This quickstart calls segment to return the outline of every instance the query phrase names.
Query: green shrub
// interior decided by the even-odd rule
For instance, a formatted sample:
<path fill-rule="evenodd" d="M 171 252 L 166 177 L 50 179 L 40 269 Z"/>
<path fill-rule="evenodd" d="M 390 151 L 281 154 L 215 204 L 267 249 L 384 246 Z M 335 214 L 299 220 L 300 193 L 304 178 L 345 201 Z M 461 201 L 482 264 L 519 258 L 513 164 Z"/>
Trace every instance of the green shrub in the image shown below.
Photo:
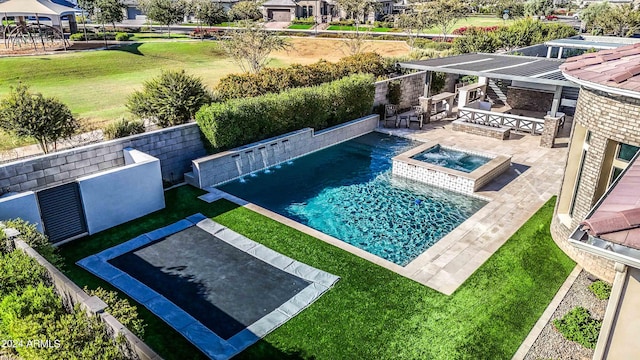
<path fill-rule="evenodd" d="M 431 40 L 427 39 L 416 39 L 414 42 L 414 47 L 421 49 L 431 49 L 439 51 L 447 50 L 452 48 L 453 44 L 448 42 L 438 41 L 440 42 L 435 42 Z"/>
<path fill-rule="evenodd" d="M 216 96 L 222 100 L 257 96 L 269 93 L 278 93 L 291 88 L 319 85 L 350 75 L 358 73 L 368 73 L 377 77 L 390 73 L 384 58 L 375 53 L 364 53 L 346 57 L 334 64 L 323 60 L 309 65 L 301 65 L 295 64 L 286 68 L 265 68 L 257 73 L 231 74 L 224 77 L 220 80 L 215 90 Z"/>
<path fill-rule="evenodd" d="M 590 284 L 588 288 L 598 299 L 603 300 L 609 299 L 609 298 L 611 294 L 612 286 L 609 284 L 601 280 L 598 280 Z"/>
<path fill-rule="evenodd" d="M 118 41 L 128 41 L 132 36 L 132 34 L 122 32 L 118 32 L 115 36 L 115 40 Z"/>
<path fill-rule="evenodd" d="M 143 122 L 138 120 L 131 120 L 124 118 L 108 125 L 103 129 L 103 133 L 106 139 L 112 139 L 121 138 L 145 132 L 145 127 Z"/>
<path fill-rule="evenodd" d="M 108 33 L 100 32 L 96 33 L 92 32 L 87 32 L 86 39 L 84 33 L 77 33 L 70 35 L 70 40 L 74 41 L 95 40 L 104 40 L 105 36 L 107 40 L 116 40 L 117 33 L 107 32 Z M 126 34 L 130 36 L 132 35 L 128 34 Z"/>
<path fill-rule="evenodd" d="M 553 322 L 554 327 L 567 339 L 578 343 L 589 349 L 593 349 L 596 345 L 602 322 L 603 321 L 592 318 L 588 310 L 582 307 L 576 307 L 560 319 L 555 319 Z"/>
<path fill-rule="evenodd" d="M 32 258 L 20 250 L 14 250 L 14 251 L 0 255 L 0 298 L 1 298 L 12 292 L 21 290 L 30 286 L 36 286 L 41 283 L 49 283 L 49 276 L 45 268 L 38 264 L 36 260 Z"/>
<path fill-rule="evenodd" d="M 20 232 L 20 238 L 31 247 L 53 264 L 59 267 L 62 261 L 57 252 L 56 248 L 48 241 L 48 237 L 37 230 L 35 224 L 31 224 L 21 219 L 13 219 L 9 220 L 3 221 L 6 227 L 15 229 Z M 13 242 L 8 241 L 4 236 L 4 232 L 0 231 L 0 239 L 2 243 L 0 248 L 0 252 L 5 253 L 12 251 L 14 249 Z"/>
<path fill-rule="evenodd" d="M 138 318 L 137 308 L 131 305 L 127 299 L 121 299 L 117 297 L 117 293 L 113 291 L 108 291 L 99 287 L 94 290 L 89 290 L 86 286 L 83 290 L 91 296 L 96 296 L 105 302 L 108 306 L 106 310 L 109 313 L 141 339 L 143 339 L 146 326 L 142 320 Z"/>
<path fill-rule="evenodd" d="M 69 39 L 72 41 L 80 41 L 84 40 L 84 34 L 82 33 L 74 33 L 69 36 Z"/>
<path fill-rule="evenodd" d="M 331 26 L 354 26 L 355 24 L 355 20 L 351 19 L 347 19 L 345 20 L 333 21 L 328 24 Z"/>
<path fill-rule="evenodd" d="M 296 18 L 295 20 L 291 21 L 291 24 L 302 25 L 313 25 L 315 24 L 315 20 L 314 17 L 309 17 L 305 18 Z"/>
<path fill-rule="evenodd" d="M 4 298 L 0 304 L 0 333 L 8 339 L 22 341 L 26 344 L 29 339 L 47 339 L 52 342 L 47 346 L 20 346 L 15 349 L 21 359 L 125 359 L 118 343 L 123 344 L 122 339 L 117 343 L 109 334 L 105 325 L 98 316 L 88 316 L 78 305 L 69 313 L 64 308 L 61 301 L 52 288 L 39 284 L 12 293 Z"/>
<path fill-rule="evenodd" d="M 395 81 L 390 81 L 388 84 L 387 92 L 386 97 L 390 104 L 399 105 L 400 103 L 402 94 L 401 83 L 401 82 L 397 80 Z"/>
<path fill-rule="evenodd" d="M 360 74 L 315 87 L 294 88 L 277 94 L 269 94 L 241 99 L 236 99 L 203 107 L 196 115 L 196 120 L 203 133 L 213 147 L 218 150 L 231 148 L 306 127 L 312 127 L 317 130 L 364 116 L 370 113 L 373 103 L 374 89 L 373 76 Z"/>
<path fill-rule="evenodd" d="M 166 70 L 160 76 L 144 83 L 142 91 L 136 91 L 128 97 L 127 107 L 133 114 L 141 118 L 148 118 L 162 127 L 173 126 L 186 123 L 193 119 L 196 112 L 204 105 L 211 102 L 211 96 L 205 87 L 200 78 L 187 74 L 184 70 L 176 71 Z"/>

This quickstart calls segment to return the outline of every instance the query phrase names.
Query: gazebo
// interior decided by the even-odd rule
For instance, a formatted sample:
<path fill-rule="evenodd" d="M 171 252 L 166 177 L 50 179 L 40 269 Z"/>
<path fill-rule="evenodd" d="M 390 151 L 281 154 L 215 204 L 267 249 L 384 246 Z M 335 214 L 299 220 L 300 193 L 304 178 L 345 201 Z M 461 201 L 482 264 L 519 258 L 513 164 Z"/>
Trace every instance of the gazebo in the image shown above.
<path fill-rule="evenodd" d="M 71 32 L 75 32 L 77 28 L 75 17 L 76 9 L 55 3 L 49 0 L 0 0 L 0 16 L 3 20 L 2 32 L 6 48 L 24 45 L 32 45 L 37 51 L 38 41 L 45 50 L 45 41 L 50 42 L 61 41 L 66 50 L 67 45 L 64 35 L 62 25 L 62 18 L 68 18 Z M 42 17 L 47 18 L 51 20 L 51 25 L 39 23 Z M 25 17 L 34 16 L 36 20 L 35 24 L 25 21 Z M 8 24 L 8 17 L 13 17 L 16 24 Z M 4 25 L 4 21 L 7 21 L 7 26 Z"/>

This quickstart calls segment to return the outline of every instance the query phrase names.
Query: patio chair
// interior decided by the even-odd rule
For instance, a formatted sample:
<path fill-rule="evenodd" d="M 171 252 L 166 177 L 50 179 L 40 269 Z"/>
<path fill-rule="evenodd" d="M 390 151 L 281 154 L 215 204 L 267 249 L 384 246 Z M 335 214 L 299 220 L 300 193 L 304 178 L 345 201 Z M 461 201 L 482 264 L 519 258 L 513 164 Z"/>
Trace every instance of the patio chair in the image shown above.
<path fill-rule="evenodd" d="M 398 117 L 397 106 L 395 105 L 385 105 L 385 109 L 384 126 L 387 127 L 387 125 L 386 125 L 389 120 L 393 119 L 394 123 L 394 126 L 397 127 L 398 125 Z"/>
<path fill-rule="evenodd" d="M 407 128 L 409 128 L 411 123 L 414 122 L 420 123 L 419 124 L 420 129 L 422 129 L 424 120 L 424 112 L 422 108 L 422 106 L 412 106 L 413 113 L 408 117 Z"/>

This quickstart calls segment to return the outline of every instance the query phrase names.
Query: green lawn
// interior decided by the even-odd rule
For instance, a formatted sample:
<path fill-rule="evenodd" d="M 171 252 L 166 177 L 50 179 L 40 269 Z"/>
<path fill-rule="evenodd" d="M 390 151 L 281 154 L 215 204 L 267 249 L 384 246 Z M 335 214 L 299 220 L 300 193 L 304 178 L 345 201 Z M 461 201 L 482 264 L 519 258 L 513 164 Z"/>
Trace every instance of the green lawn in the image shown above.
<path fill-rule="evenodd" d="M 360 26 L 359 31 L 364 32 L 364 31 L 379 32 L 394 32 L 401 31 L 400 29 L 388 28 L 375 28 L 361 27 Z M 327 30 L 349 31 L 356 31 L 356 28 L 353 26 L 344 26 L 332 25 L 327 28 Z"/>
<path fill-rule="evenodd" d="M 289 26 L 288 29 L 300 29 L 304 30 L 311 29 L 313 26 L 313 24 L 293 24 Z"/>
<path fill-rule="evenodd" d="M 111 50 L 50 55 L 4 58 L 0 58 L 0 98 L 7 94 L 11 85 L 22 82 L 30 86 L 33 91 L 40 92 L 47 96 L 54 96 L 70 107 L 71 111 L 78 117 L 99 127 L 118 118 L 129 115 L 125 105 L 128 97 L 134 90 L 141 89 L 143 82 L 157 76 L 164 69 L 185 70 L 191 74 L 201 77 L 206 85 L 213 87 L 220 78 L 230 73 L 239 72 L 240 68 L 231 61 L 215 41 L 189 41 L 187 42 L 151 42 L 135 43 Z M 0 151 L 13 148 L 11 138 L 6 135 L 0 135 Z M 164 36 L 161 34 L 145 34 L 144 36 L 153 37 Z M 279 61 L 272 61 L 271 65 L 281 65 Z"/>
<path fill-rule="evenodd" d="M 225 201 L 208 204 L 195 198 L 202 191 L 186 186 L 166 192 L 167 209 L 98 234 L 61 247 L 61 253 L 65 260 L 65 273 L 80 285 L 111 287 L 73 264 L 80 259 L 154 229 L 174 222 L 196 212 L 200 212 L 244 235 L 288 256 L 341 277 L 337 285 L 307 309 L 238 356 L 239 359 L 303 358 L 310 359 L 510 359 L 572 269 L 574 264 L 554 243 L 548 231 L 553 211 L 554 198 L 547 203 L 451 296 L 444 295 L 326 243 L 246 209 Z M 148 325 L 146 342 L 167 359 L 194 359 L 202 356 L 181 337 L 148 312 L 141 311 Z"/>

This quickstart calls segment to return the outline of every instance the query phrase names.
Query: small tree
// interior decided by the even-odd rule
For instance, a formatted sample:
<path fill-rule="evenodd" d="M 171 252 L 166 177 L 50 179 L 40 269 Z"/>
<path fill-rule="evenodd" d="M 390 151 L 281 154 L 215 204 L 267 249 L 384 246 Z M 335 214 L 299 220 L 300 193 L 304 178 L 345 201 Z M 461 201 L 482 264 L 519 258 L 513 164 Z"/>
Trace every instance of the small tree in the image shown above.
<path fill-rule="evenodd" d="M 228 19 L 227 15 L 223 7 L 220 3 L 209 0 L 193 0 L 190 5 L 191 11 L 198 20 L 200 22 L 210 26 L 224 22 Z"/>
<path fill-rule="evenodd" d="M 241 68 L 244 72 L 258 73 L 268 62 L 268 57 L 271 52 L 286 49 L 290 47 L 289 43 L 285 39 L 278 36 L 273 32 L 266 31 L 263 26 L 257 24 L 251 21 L 241 21 L 241 27 L 229 34 L 230 38 L 222 43 L 224 48 L 227 53 Z"/>
<path fill-rule="evenodd" d="M 428 8 L 427 16 L 432 19 L 433 23 L 441 32 L 444 40 L 446 36 L 450 32 L 457 21 L 466 17 L 470 11 L 468 7 L 465 3 L 458 0 L 435 0 L 425 4 Z"/>
<path fill-rule="evenodd" d="M 199 78 L 189 75 L 183 70 L 181 71 L 165 71 L 157 78 L 145 82 L 142 91 L 135 91 L 128 99 L 127 107 L 134 115 L 153 121 L 162 127 L 172 126 L 186 123 L 193 119 L 199 108 L 211 101 L 211 96 Z"/>
<path fill-rule="evenodd" d="M 604 15 L 612 6 L 606 1 L 601 3 L 594 3 L 588 6 L 587 8 L 580 12 L 580 20 L 583 22 L 585 30 L 589 31 L 593 29 L 596 24 L 596 20 Z"/>
<path fill-rule="evenodd" d="M 86 17 L 92 18 L 94 15 L 95 5 L 95 1 L 97 0 L 78 0 L 77 3 L 80 8 L 83 9 L 82 17 L 83 23 L 83 29 L 85 41 L 88 41 L 86 23 Z"/>
<path fill-rule="evenodd" d="M 30 93 L 27 86 L 21 84 L 11 89 L 9 94 L 0 103 L 0 128 L 16 136 L 23 138 L 32 138 L 37 141 L 44 153 L 48 153 L 52 147 L 56 149 L 58 140 L 70 137 L 79 129 L 80 125 L 78 121 L 72 114 L 68 107 L 54 98 L 46 97 L 39 93 Z"/>
<path fill-rule="evenodd" d="M 263 2 L 263 1 L 244 0 L 237 3 L 230 9 L 228 15 L 231 19 L 240 21 L 257 20 L 261 19 L 263 16 L 260 8 Z"/>
<path fill-rule="evenodd" d="M 94 15 L 95 18 L 98 22 L 103 24 L 103 32 L 104 30 L 104 24 L 110 23 L 115 29 L 115 24 L 121 22 L 124 18 L 124 10 L 127 7 L 119 0 L 95 0 L 94 3 L 95 8 Z"/>
<path fill-rule="evenodd" d="M 410 10 L 397 16 L 397 24 L 399 28 L 403 29 L 404 32 L 408 34 L 408 43 L 412 50 L 416 40 L 421 31 L 432 26 L 435 22 L 431 17 L 427 7 L 424 3 L 416 2 L 411 5 Z"/>
<path fill-rule="evenodd" d="M 183 0 L 140 0 L 139 3 L 140 8 L 146 13 L 148 19 L 162 24 L 167 27 L 168 35 L 169 39 L 171 35 L 170 26 L 174 24 L 179 23 L 183 20 L 188 8 L 187 3 Z"/>
<path fill-rule="evenodd" d="M 550 15 L 554 8 L 553 4 L 553 0 L 530 0 L 525 3 L 525 14 L 529 16 L 543 16 Z"/>
<path fill-rule="evenodd" d="M 634 4 L 630 3 L 622 5 L 610 7 L 604 11 L 596 18 L 595 23 L 598 27 L 602 28 L 605 34 L 610 34 L 621 37 L 624 36 L 632 36 L 637 31 L 640 26 L 640 11 L 635 9 Z"/>

